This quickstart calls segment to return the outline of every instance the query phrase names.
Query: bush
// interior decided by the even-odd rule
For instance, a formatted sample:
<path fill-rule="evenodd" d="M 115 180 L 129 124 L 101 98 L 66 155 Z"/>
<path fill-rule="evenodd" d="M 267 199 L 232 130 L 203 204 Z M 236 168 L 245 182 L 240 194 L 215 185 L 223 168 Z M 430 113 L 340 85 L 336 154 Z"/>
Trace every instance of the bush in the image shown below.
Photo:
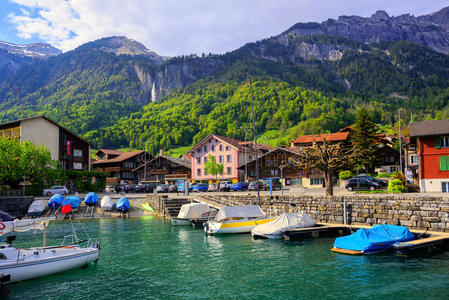
<path fill-rule="evenodd" d="M 399 179 L 393 179 L 393 180 L 389 182 L 388 187 L 388 192 L 395 193 L 402 193 L 406 192 L 407 189 L 406 188 L 402 181 Z"/>
<path fill-rule="evenodd" d="M 344 170 L 346 171 L 340 171 L 339 174 L 339 179 L 344 180 L 346 180 L 352 178 L 353 176 L 352 172 L 348 170 Z"/>
<path fill-rule="evenodd" d="M 402 172 L 396 171 L 395 170 L 393 177 L 393 178 L 401 181 L 404 186 L 406 185 L 406 180 L 405 176 Z"/>
<path fill-rule="evenodd" d="M 390 178 L 394 176 L 393 174 L 385 173 L 380 173 L 378 174 L 374 177 L 383 178 Z"/>

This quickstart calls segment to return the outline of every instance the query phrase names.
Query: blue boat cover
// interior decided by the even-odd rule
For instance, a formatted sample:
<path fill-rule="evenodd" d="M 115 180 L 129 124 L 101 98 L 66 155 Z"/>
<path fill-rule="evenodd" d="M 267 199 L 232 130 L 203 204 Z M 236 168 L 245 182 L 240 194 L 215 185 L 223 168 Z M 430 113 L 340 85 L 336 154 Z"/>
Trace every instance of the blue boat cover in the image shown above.
<path fill-rule="evenodd" d="M 58 194 L 54 194 L 50 199 L 48 203 L 48 206 L 53 208 L 58 207 L 63 203 L 64 199 L 64 197 L 62 195 Z"/>
<path fill-rule="evenodd" d="M 382 251 L 392 247 L 394 243 L 408 241 L 414 239 L 414 234 L 409 231 L 407 227 L 392 225 L 376 225 L 369 229 L 360 229 L 351 235 L 337 238 L 334 243 L 334 247 L 337 248 L 358 251 L 362 251 L 366 253 Z"/>
<path fill-rule="evenodd" d="M 86 196 L 84 201 L 86 205 L 91 206 L 93 206 L 97 204 L 98 200 L 98 195 L 94 192 L 89 192 Z"/>
<path fill-rule="evenodd" d="M 128 211 L 130 206 L 129 200 L 125 197 L 121 197 L 117 202 L 116 204 L 117 210 L 122 211 Z"/>
<path fill-rule="evenodd" d="M 67 196 L 62 205 L 64 206 L 65 205 L 70 204 L 70 205 L 74 210 L 79 208 L 80 204 L 81 206 L 82 199 L 80 197 L 74 196 L 69 196 L 68 198 Z"/>

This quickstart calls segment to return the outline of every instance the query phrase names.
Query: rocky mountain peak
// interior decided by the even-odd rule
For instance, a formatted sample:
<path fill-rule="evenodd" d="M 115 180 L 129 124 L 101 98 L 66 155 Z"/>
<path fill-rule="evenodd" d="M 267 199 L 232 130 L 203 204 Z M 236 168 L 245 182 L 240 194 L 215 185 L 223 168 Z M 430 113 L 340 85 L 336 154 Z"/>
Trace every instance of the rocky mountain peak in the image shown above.
<path fill-rule="evenodd" d="M 378 10 L 371 16 L 371 20 L 375 21 L 379 21 L 388 20 L 390 18 L 387 12 L 383 10 Z"/>
<path fill-rule="evenodd" d="M 63 53 L 58 49 L 48 44 L 44 43 L 35 43 L 23 45 L 20 45 L 2 41 L 0 41 L 0 49 L 4 49 L 10 54 L 16 55 L 21 57 L 42 58 L 46 58 L 57 55 Z"/>

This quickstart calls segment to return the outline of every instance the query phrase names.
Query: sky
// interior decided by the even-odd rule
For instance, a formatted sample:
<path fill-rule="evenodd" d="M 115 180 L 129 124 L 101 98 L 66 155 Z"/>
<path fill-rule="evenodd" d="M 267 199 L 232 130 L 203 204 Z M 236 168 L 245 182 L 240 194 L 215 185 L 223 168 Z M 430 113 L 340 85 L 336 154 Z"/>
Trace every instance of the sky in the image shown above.
<path fill-rule="evenodd" d="M 172 56 L 184 54 L 223 53 L 234 50 L 248 43 L 279 34 L 298 22 L 320 22 L 343 15 L 356 15 L 367 17 L 379 10 L 385 10 L 391 17 L 407 13 L 417 16 L 434 12 L 449 5 L 449 0 L 373 0 L 369 1 L 357 0 L 263 0 L 0 0 L 0 40 L 20 44 L 36 42 L 46 42 L 63 51 L 71 50 L 82 44 L 99 38 L 116 35 L 125 36 L 143 43 L 147 48 L 161 55 Z"/>

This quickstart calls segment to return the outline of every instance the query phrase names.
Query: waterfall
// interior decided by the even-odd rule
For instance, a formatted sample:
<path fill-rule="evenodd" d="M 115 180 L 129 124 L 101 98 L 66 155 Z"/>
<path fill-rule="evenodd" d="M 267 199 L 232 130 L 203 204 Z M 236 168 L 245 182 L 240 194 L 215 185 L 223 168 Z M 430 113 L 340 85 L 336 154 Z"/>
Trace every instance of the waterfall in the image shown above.
<path fill-rule="evenodd" d="M 154 102 L 157 100 L 156 90 L 155 86 L 155 82 L 153 82 L 152 86 L 151 97 L 151 101 Z"/>

